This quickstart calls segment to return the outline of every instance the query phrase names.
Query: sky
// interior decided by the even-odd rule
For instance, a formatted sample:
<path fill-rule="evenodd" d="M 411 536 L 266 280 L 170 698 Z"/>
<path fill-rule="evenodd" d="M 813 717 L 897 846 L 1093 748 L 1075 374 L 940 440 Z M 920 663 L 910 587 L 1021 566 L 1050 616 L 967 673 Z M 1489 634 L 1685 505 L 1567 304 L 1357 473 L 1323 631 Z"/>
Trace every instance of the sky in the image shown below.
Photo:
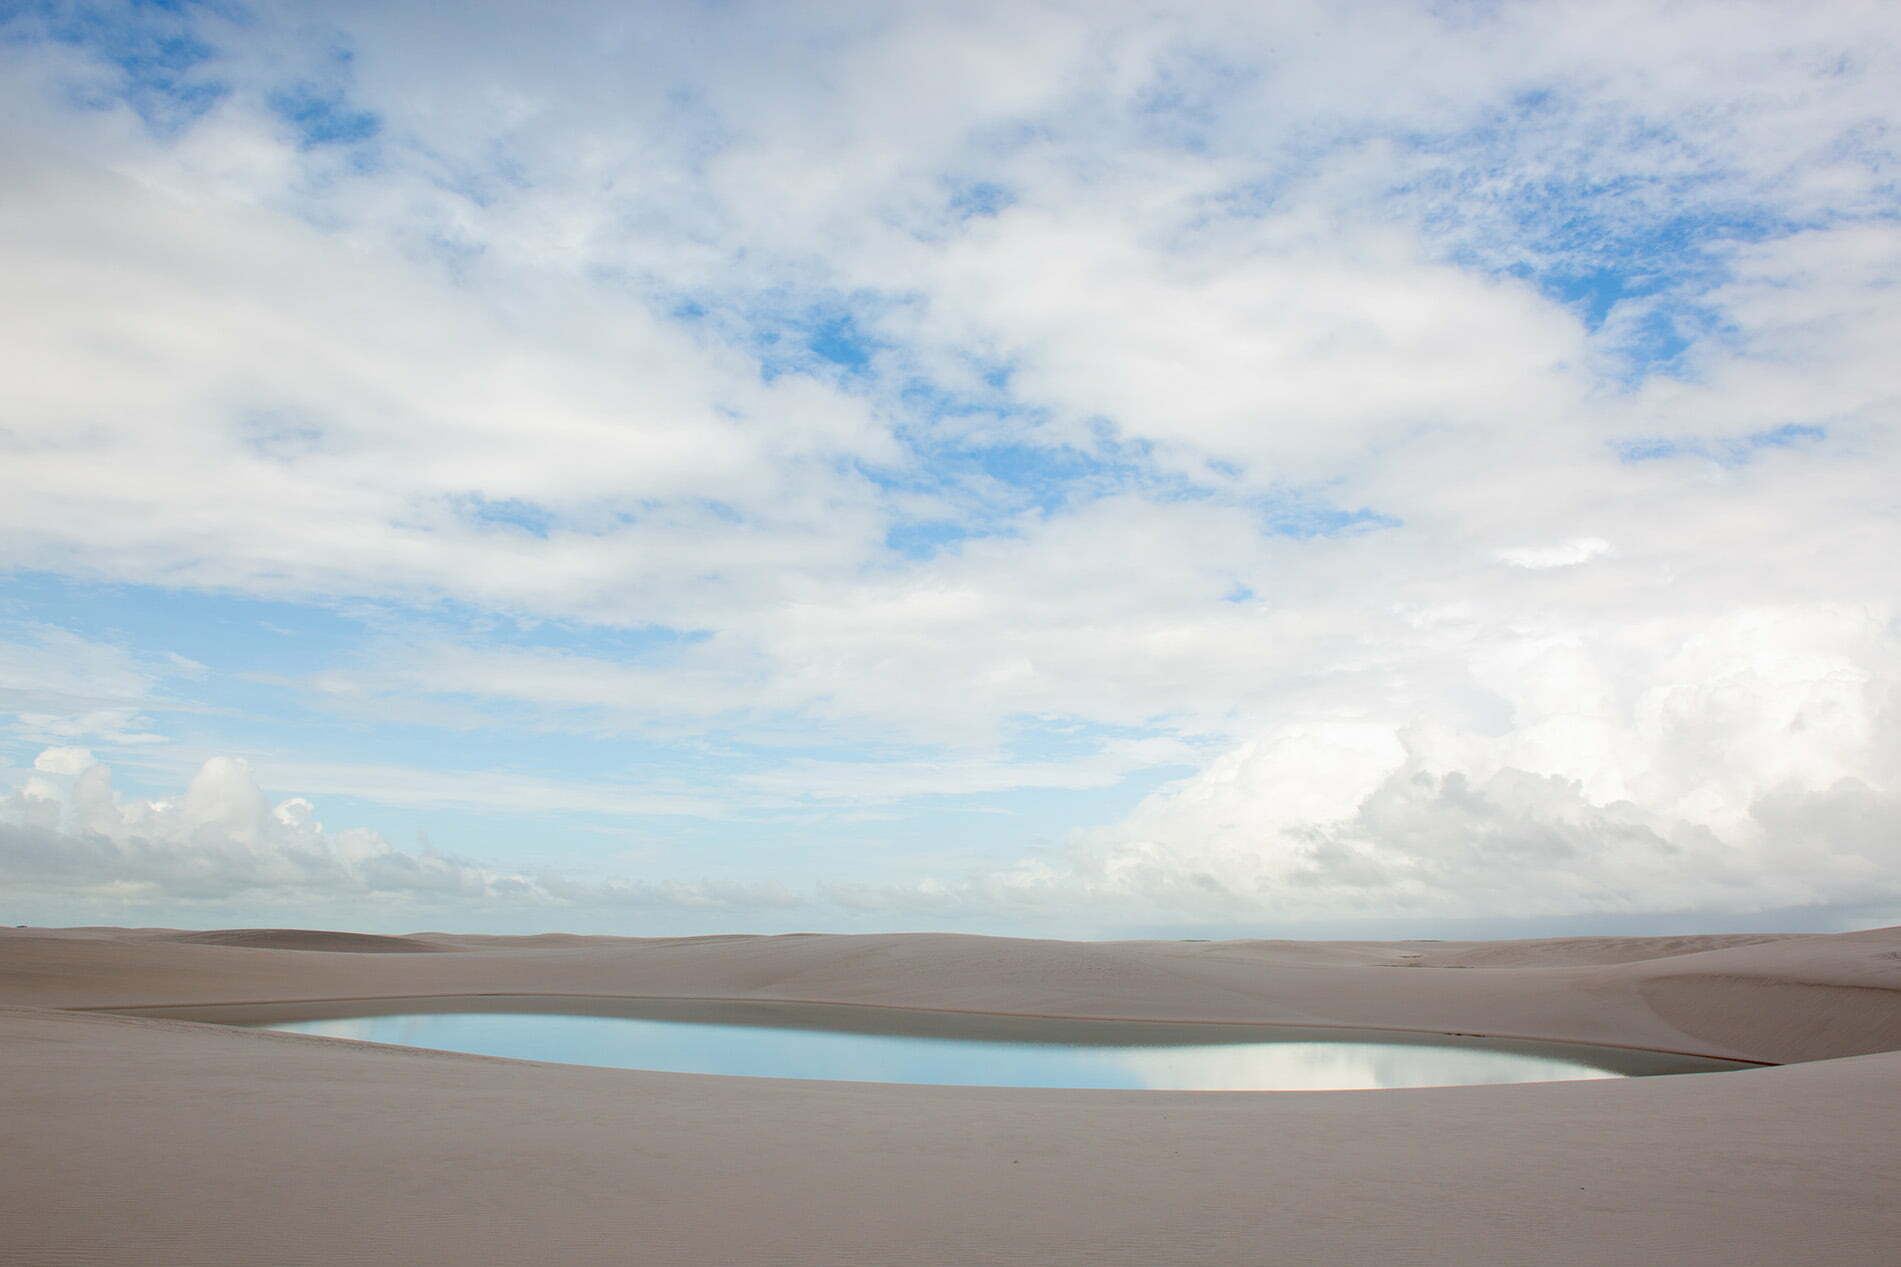
<path fill-rule="evenodd" d="M 1851 928 L 1901 922 L 1901 377 L 1901 10 L 1885 3 L 990 1 L 583 4 L 9 2 L 0 23 L 0 922 L 636 934 L 932 929 L 1031 936 L 1439 936 Z"/>

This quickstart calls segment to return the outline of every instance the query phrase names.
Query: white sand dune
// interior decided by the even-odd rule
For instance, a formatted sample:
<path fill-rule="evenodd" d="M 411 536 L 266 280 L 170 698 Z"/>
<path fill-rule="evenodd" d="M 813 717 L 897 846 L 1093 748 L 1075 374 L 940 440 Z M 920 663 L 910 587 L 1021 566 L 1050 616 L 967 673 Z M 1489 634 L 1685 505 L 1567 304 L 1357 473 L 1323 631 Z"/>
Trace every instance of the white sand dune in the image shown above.
<path fill-rule="evenodd" d="M 1060 942 L 934 935 L 636 938 L 375 937 L 305 930 L 20 930 L 0 931 L 0 1262 L 35 1264 L 790 1264 L 1721 1263 L 1888 1264 L 1901 1234 L 1901 928 L 1835 936 L 1584 938 L 1496 943 Z M 476 993 L 789 999 L 1040 1015 L 1376 1026 L 1607 1043 L 1788 1064 L 1722 1075 L 1373 1092 L 1179 1093 L 895 1086 L 647 1073 L 493 1060 L 70 1009 Z"/>

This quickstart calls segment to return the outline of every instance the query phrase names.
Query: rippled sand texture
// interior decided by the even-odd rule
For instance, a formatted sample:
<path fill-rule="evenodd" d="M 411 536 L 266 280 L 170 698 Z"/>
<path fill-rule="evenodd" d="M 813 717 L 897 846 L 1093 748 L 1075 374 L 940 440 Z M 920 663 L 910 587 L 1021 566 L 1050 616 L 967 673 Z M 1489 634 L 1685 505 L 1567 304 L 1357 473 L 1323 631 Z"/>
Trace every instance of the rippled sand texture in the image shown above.
<path fill-rule="evenodd" d="M 1723 1263 L 1885 1264 L 1901 1232 L 1901 928 L 1836 936 L 1570 939 L 1503 943 L 1072 943 L 929 935 L 684 939 L 371 937 L 295 930 L 24 930 L 0 932 L 0 1261 L 36 1264 L 788 1264 Z M 1046 1015 L 1416 1028 L 1631 1045 L 1790 1065 L 1720 1075 L 1379 1092 L 1175 1093 L 891 1086 L 645 1073 L 521 1063 L 65 1009 L 485 993 L 788 999 Z"/>

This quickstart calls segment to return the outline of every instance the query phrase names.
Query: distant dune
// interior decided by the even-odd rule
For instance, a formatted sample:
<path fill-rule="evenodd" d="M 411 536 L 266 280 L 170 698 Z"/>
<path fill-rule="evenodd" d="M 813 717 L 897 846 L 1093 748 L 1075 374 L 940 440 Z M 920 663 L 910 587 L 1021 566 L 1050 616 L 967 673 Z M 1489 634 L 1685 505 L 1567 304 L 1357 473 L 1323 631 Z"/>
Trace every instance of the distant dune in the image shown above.
<path fill-rule="evenodd" d="M 1423 956 L 1431 963 L 1443 966 L 1510 968 L 1545 966 L 1600 965 L 1642 962 L 1732 948 L 1790 941 L 1806 936 L 1801 934 L 1737 934 L 1651 937 L 1579 937 L 1456 944 L 1455 948 Z"/>
<path fill-rule="evenodd" d="M 316 930 L 263 928 L 259 929 L 231 929 L 167 934 L 152 940 L 258 949 L 354 953 L 434 953 L 452 949 L 415 936 L 396 936 Z"/>

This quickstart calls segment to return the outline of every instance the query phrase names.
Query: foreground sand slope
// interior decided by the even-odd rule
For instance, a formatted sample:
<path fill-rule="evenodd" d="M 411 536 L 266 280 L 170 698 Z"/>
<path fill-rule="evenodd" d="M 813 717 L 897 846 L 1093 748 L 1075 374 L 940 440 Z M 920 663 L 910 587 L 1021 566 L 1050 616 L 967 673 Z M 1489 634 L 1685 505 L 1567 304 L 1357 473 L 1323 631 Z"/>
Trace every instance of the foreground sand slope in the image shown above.
<path fill-rule="evenodd" d="M 321 934 L 9 931 L 1 936 L 0 1101 L 6 1180 L 0 1187 L 0 1259 L 32 1264 L 1004 1264 L 1503 1263 L 1888 1264 L 1901 1235 L 1901 1051 L 1848 1055 L 1901 1041 L 1901 929 L 1834 937 L 1492 943 L 1070 943 L 931 936 L 526 941 L 421 936 L 418 946 L 324 950 Z M 470 992 L 716 994 L 1087 1015 L 1361 1022 L 1660 1045 L 1807 1064 L 1695 1077 L 1384 1092 L 1197 1094 L 904 1087 L 720 1078 L 559 1067 L 68 1011 L 64 1006 Z"/>

